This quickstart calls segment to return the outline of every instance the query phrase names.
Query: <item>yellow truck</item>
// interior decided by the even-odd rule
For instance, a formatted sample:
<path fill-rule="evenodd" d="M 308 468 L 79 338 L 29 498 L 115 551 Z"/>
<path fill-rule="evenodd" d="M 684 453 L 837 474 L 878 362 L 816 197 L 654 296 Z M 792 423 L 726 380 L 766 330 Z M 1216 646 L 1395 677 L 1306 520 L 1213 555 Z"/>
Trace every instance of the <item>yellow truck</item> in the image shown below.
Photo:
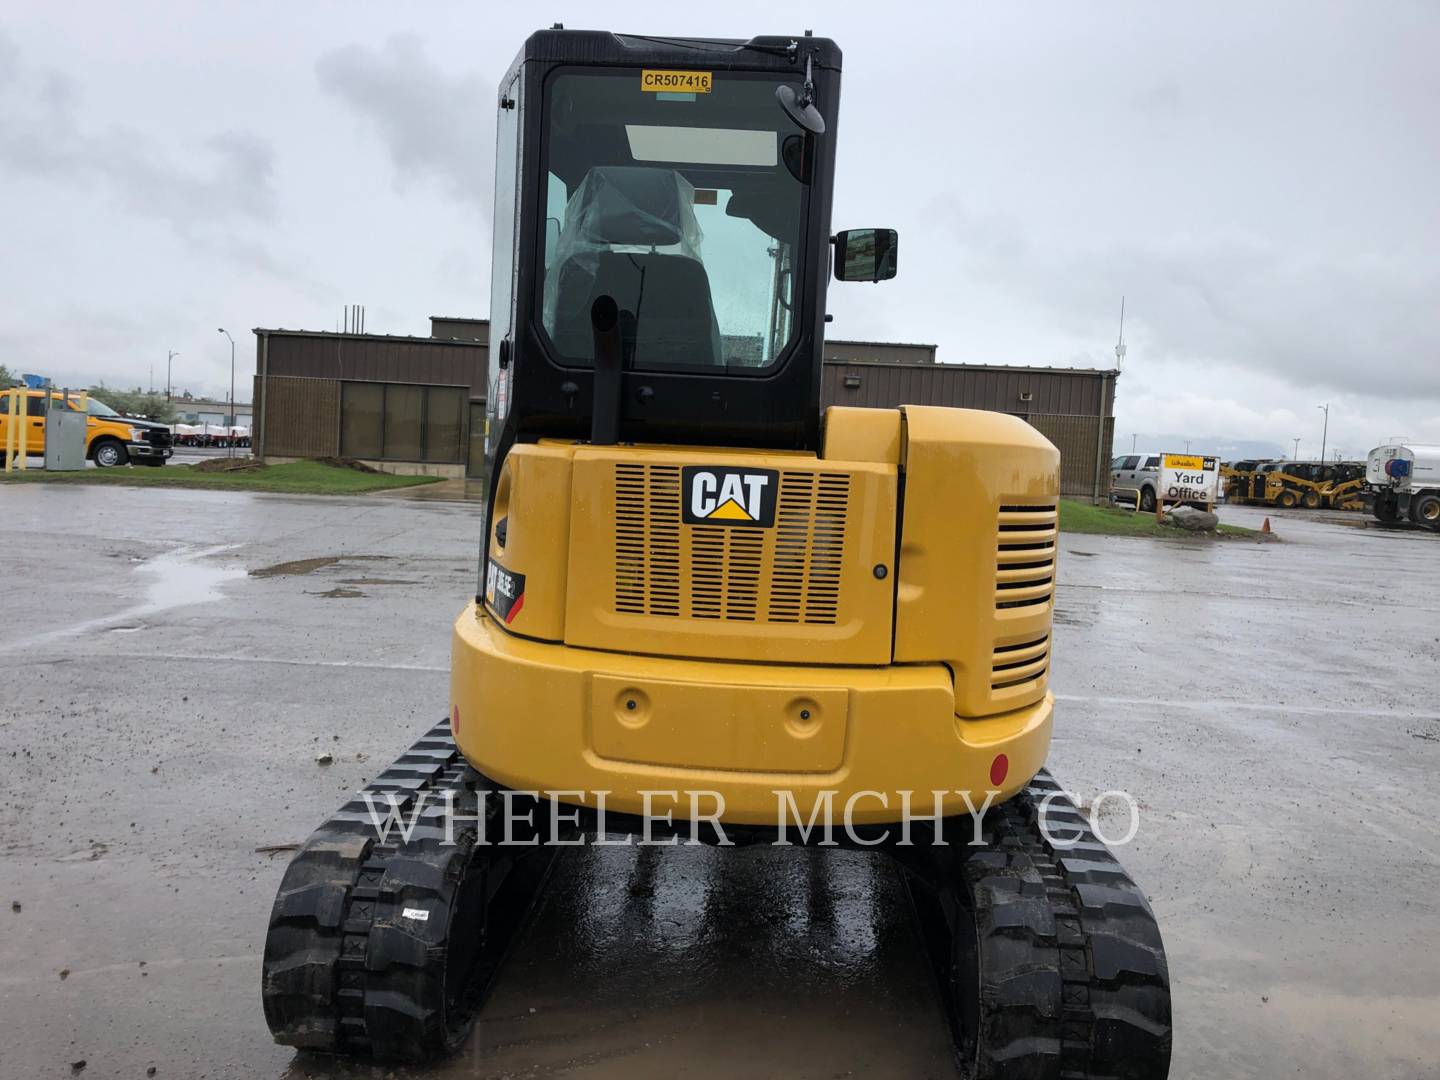
<path fill-rule="evenodd" d="M 67 408 L 87 413 L 86 457 L 101 468 L 116 467 L 131 463 L 160 466 L 172 455 L 173 438 L 168 425 L 123 416 L 95 398 L 57 390 L 17 388 L 0 392 L 0 454 L 6 454 L 13 441 L 23 447 L 23 454 L 39 456 L 45 453 L 45 414 L 50 402 L 63 400 Z M 9 426 L 17 421 L 22 430 L 17 441 Z"/>

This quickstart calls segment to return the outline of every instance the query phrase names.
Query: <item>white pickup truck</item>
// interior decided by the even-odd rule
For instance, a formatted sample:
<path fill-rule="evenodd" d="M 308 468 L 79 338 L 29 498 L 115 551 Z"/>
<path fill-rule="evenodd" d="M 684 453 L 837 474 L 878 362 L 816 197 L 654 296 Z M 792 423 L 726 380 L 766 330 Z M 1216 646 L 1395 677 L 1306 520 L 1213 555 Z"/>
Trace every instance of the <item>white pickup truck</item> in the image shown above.
<path fill-rule="evenodd" d="M 1380 521 L 1390 523 L 1406 519 L 1440 532 L 1440 445 L 1395 445 L 1378 446 L 1367 455 L 1366 482 L 1374 516 Z"/>

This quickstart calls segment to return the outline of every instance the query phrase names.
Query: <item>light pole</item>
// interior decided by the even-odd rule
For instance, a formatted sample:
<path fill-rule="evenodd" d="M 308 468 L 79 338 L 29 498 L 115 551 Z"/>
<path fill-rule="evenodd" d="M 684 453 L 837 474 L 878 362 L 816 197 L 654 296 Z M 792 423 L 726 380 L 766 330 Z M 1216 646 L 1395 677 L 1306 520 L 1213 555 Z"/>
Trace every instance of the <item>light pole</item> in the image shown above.
<path fill-rule="evenodd" d="M 1185 451 L 1188 455 L 1191 445 L 1191 440 L 1186 440 L 1185 445 Z"/>
<path fill-rule="evenodd" d="M 227 423 L 227 457 L 233 457 L 233 432 L 228 429 L 233 428 L 235 420 L 234 405 L 235 357 L 235 346 L 233 338 L 225 328 L 218 328 L 218 332 L 222 333 L 230 341 L 231 357 L 231 374 L 228 418 Z"/>
<path fill-rule="evenodd" d="M 1292 461 L 1298 461 L 1298 447 L 1301 441 L 1299 437 L 1293 439 L 1295 446 L 1294 453 L 1292 457 Z"/>
<path fill-rule="evenodd" d="M 1328 403 L 1316 407 L 1324 412 L 1324 423 L 1322 431 L 1322 449 L 1320 459 L 1322 463 L 1325 459 L 1326 444 L 1328 436 L 1328 414 L 1330 406 Z"/>
<path fill-rule="evenodd" d="M 168 350 L 167 361 L 166 390 L 167 401 L 172 399 L 171 369 L 174 357 L 181 355 L 177 352 L 172 350 Z"/>
<path fill-rule="evenodd" d="M 1132 433 L 1132 455 L 1136 450 L 1136 445 L 1138 437 L 1138 433 Z"/>

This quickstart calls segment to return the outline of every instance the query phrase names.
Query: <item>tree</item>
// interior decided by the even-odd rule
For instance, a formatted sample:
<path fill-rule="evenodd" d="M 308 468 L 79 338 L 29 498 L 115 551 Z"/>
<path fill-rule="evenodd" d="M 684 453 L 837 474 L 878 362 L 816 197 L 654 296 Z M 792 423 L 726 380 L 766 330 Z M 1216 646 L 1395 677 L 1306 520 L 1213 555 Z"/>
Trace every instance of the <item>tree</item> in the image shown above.
<path fill-rule="evenodd" d="M 137 387 L 131 391 L 108 387 L 101 383 L 91 387 L 88 392 L 90 396 L 125 415 L 169 424 L 174 422 L 175 409 L 162 393 L 148 392 Z"/>
<path fill-rule="evenodd" d="M 19 378 L 4 364 L 0 364 L 0 389 L 7 389 L 15 385 Z"/>

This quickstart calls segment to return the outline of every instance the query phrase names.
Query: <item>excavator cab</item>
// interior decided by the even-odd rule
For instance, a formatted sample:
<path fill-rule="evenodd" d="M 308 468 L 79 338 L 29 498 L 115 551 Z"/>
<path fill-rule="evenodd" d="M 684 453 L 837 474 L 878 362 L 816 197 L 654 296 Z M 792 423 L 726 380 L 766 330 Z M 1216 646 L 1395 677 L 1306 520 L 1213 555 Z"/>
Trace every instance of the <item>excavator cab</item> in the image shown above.
<path fill-rule="evenodd" d="M 819 441 L 819 394 L 825 299 L 833 249 L 829 229 L 841 53 L 832 41 L 810 37 L 707 43 L 556 30 L 532 35 L 500 86 L 490 334 L 495 368 L 489 407 L 495 463 L 515 441 L 595 435 L 635 442 L 815 449 Z M 867 241 L 876 277 L 894 275 L 894 234 L 855 234 L 836 265 L 837 276 L 863 274 Z M 616 356 L 606 356 L 591 316 L 594 303 L 608 296 L 616 307 Z"/>
<path fill-rule="evenodd" d="M 822 351 L 828 284 L 894 278 L 898 241 L 891 229 L 830 231 L 842 52 L 827 38 L 680 39 L 554 29 L 533 34 L 498 85 L 487 493 L 477 595 L 454 622 L 449 716 L 312 836 L 291 865 L 276 902 L 265 958 L 266 1013 L 278 1041 L 402 1060 L 434 1056 L 460 1044 L 560 836 L 612 833 L 722 843 L 826 843 L 880 851 L 898 860 L 912 885 L 949 1008 L 963 1076 L 1164 1076 L 1171 1046 L 1165 954 L 1147 902 L 1044 766 L 1055 708 L 1048 684 L 1057 551 L 1059 452 L 1025 421 L 1004 414 L 932 407 L 820 409 Z M 375 801 L 414 827 L 400 839 L 378 827 Z"/>

